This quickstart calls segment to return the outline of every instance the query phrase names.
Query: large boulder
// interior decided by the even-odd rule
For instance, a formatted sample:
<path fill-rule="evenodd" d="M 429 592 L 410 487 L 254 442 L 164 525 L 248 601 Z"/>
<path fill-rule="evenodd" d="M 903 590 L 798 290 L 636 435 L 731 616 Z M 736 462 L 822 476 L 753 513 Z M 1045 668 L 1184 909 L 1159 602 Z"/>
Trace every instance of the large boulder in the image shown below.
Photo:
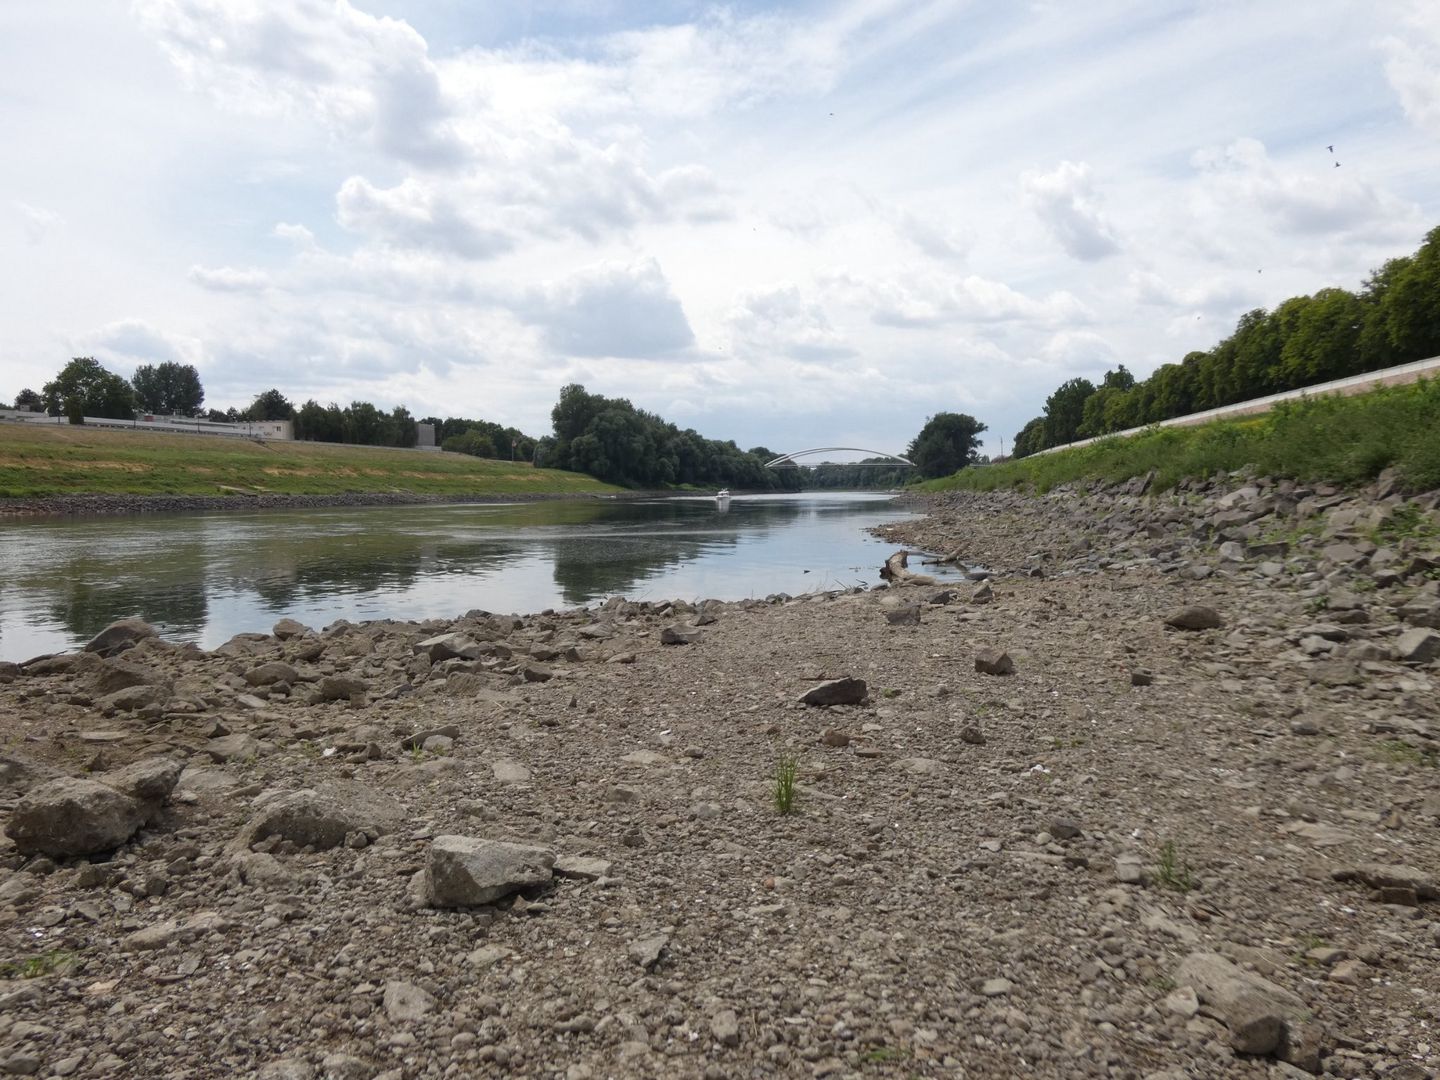
<path fill-rule="evenodd" d="M 1317 1072 L 1325 1031 L 1298 995 L 1238 966 L 1216 953 L 1196 952 L 1184 959 L 1173 977 L 1178 988 L 1193 987 L 1203 1011 L 1224 1023 L 1230 1032 L 1232 1048 L 1243 1054 L 1272 1055 L 1309 1072 Z"/>
<path fill-rule="evenodd" d="M 89 855 L 110 851 L 126 842 L 141 827 L 156 816 L 175 787 L 184 767 L 182 762 L 166 757 L 147 758 L 105 775 L 105 783 L 85 778 L 60 778 L 32 788 L 16 806 L 6 831 L 22 853 L 61 857 Z"/>
<path fill-rule="evenodd" d="M 425 654 L 434 664 L 450 659 L 462 659 L 471 660 L 478 659 L 482 654 L 481 645 L 472 638 L 462 633 L 449 633 L 424 639 L 412 645 L 413 654 Z"/>
<path fill-rule="evenodd" d="M 151 685 L 163 685 L 166 681 L 162 675 L 151 668 L 122 659 L 111 659 L 102 661 L 95 674 L 95 691 L 101 695 L 108 695 L 131 687 Z"/>
<path fill-rule="evenodd" d="M 452 835 L 436 837 L 432 843 L 424 874 L 423 891 L 429 904 L 438 907 L 462 907 L 489 904 L 521 889 L 546 884 L 551 880 L 555 857 L 554 852 L 546 848 Z"/>
<path fill-rule="evenodd" d="M 1221 616 L 1215 609 L 1201 605 L 1191 605 L 1180 610 L 1165 620 L 1165 624 L 1173 628 L 1188 631 L 1197 631 L 1220 628 L 1223 623 Z"/>
<path fill-rule="evenodd" d="M 156 629 L 148 623 L 138 618 L 128 618 L 110 624 L 86 644 L 83 651 L 109 657 L 133 647 L 141 640 L 158 636 Z"/>
<path fill-rule="evenodd" d="M 393 831 L 404 818 L 403 808 L 390 797 L 361 786 L 355 785 L 321 790 L 303 789 L 277 797 L 264 804 L 232 843 L 232 851 L 246 851 L 253 844 L 273 836 L 289 841 L 298 847 L 324 851 L 341 845 L 350 833 L 362 831 L 379 835 Z"/>
<path fill-rule="evenodd" d="M 293 686 L 299 679 L 298 673 L 294 667 L 282 661 L 267 661 L 245 671 L 244 680 L 251 686 L 270 686 L 280 681 Z"/>
<path fill-rule="evenodd" d="M 61 778 L 41 785 L 28 792 L 15 807 L 6 829 L 7 834 L 22 854 L 40 854 L 56 857 L 85 856 L 113 850 L 128 840 L 150 817 L 150 808 L 138 800 L 98 781 L 80 778 Z"/>

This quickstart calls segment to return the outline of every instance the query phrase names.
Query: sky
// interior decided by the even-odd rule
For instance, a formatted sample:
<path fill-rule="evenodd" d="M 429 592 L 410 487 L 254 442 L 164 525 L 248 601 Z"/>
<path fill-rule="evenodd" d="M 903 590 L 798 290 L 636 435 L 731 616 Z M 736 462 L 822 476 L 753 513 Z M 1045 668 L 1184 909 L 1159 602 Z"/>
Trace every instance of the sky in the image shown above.
<path fill-rule="evenodd" d="M 426 415 L 479 417 L 544 435 L 560 388 L 574 381 L 712 437 L 782 451 L 837 445 L 901 452 L 934 412 L 966 412 L 988 425 L 985 450 L 997 454 L 1062 381 L 1124 365 L 1139 377 L 1227 336 L 1243 312 L 1332 285 L 1355 289 L 1384 260 L 1412 252 L 1440 219 L 1440 11 L 1434 0 L 1241 0 L 1128 2 L 860 0 L 716 5 L 666 0 L 15 0 L 0 7 L 0 400 L 45 383 L 74 355 L 92 355 L 127 378 L 139 364 L 174 360 L 198 367 L 210 407 L 242 406 L 274 386 L 296 403 L 368 401 Z"/>

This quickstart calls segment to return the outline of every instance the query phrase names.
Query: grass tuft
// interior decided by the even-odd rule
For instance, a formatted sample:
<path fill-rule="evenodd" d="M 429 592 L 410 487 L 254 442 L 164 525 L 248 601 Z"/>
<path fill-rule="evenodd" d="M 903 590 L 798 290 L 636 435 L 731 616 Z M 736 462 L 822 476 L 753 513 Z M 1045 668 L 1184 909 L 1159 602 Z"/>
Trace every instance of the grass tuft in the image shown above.
<path fill-rule="evenodd" d="M 796 777 L 798 765 L 798 756 L 791 754 L 785 754 L 778 759 L 775 770 L 773 795 L 775 807 L 780 814 L 785 815 L 793 812 L 796 793 Z"/>
<path fill-rule="evenodd" d="M 1188 864 L 1179 856 L 1174 842 L 1167 840 L 1160 849 L 1158 862 L 1155 873 L 1155 881 L 1163 887 L 1178 892 L 1187 893 L 1195 888 L 1196 882 Z"/>

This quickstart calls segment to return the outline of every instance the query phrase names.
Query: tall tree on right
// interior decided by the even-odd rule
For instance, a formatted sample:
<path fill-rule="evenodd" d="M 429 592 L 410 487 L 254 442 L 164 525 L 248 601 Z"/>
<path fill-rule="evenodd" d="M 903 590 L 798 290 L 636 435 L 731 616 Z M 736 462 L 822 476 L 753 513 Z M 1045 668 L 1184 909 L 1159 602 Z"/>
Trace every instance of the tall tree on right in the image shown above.
<path fill-rule="evenodd" d="M 926 424 L 908 447 L 906 455 L 917 467 L 924 478 L 928 479 L 951 475 L 976 461 L 980 444 L 979 435 L 987 430 L 987 426 L 966 414 L 942 412 L 928 418 Z"/>
<path fill-rule="evenodd" d="M 137 368 L 131 381 L 140 408 L 145 412 L 189 417 L 199 415 L 204 399 L 204 393 L 197 369 L 192 365 L 166 361 L 157 365 L 147 364 Z"/>

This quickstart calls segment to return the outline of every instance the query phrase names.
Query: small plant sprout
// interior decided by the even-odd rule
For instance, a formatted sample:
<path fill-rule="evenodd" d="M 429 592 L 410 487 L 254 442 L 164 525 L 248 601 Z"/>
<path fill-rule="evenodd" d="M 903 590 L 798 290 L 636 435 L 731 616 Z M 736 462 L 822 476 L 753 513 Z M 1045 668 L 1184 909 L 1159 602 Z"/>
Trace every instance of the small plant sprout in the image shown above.
<path fill-rule="evenodd" d="M 777 762 L 774 777 L 774 802 L 777 810 L 781 815 L 793 813 L 796 792 L 795 787 L 798 759 L 795 754 L 782 754 Z"/>
<path fill-rule="evenodd" d="M 1191 891 L 1196 883 L 1189 866 L 1178 854 L 1174 842 L 1168 840 L 1161 846 L 1155 877 L 1156 882 L 1166 888 L 1183 893 Z"/>

